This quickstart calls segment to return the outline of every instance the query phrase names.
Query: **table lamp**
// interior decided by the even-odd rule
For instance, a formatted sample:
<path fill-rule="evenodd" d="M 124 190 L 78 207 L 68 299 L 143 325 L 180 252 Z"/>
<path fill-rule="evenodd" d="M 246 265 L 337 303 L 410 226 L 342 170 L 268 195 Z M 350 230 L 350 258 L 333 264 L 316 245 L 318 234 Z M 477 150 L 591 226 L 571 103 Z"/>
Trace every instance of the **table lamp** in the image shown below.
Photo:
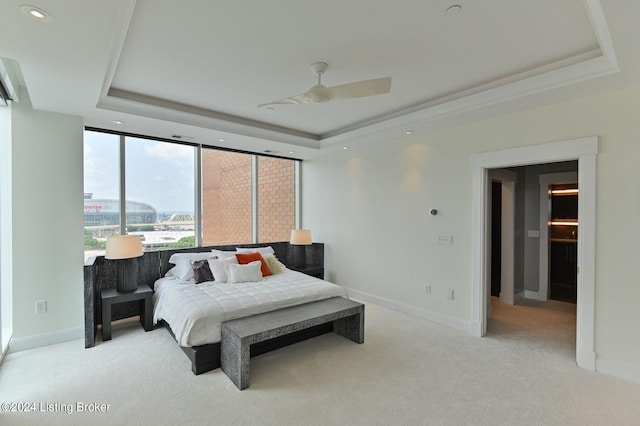
<path fill-rule="evenodd" d="M 134 292 L 137 288 L 137 272 L 136 268 L 137 264 L 135 258 L 139 257 L 143 255 L 143 249 L 140 236 L 127 234 L 125 235 L 112 235 L 107 237 L 105 259 L 113 260 L 117 260 L 117 291 L 121 293 L 129 293 Z"/>
<path fill-rule="evenodd" d="M 312 240 L 311 231 L 306 229 L 295 229 L 291 231 L 290 244 L 294 246 L 294 266 L 300 268 L 306 267 L 306 246 L 312 244 Z"/>

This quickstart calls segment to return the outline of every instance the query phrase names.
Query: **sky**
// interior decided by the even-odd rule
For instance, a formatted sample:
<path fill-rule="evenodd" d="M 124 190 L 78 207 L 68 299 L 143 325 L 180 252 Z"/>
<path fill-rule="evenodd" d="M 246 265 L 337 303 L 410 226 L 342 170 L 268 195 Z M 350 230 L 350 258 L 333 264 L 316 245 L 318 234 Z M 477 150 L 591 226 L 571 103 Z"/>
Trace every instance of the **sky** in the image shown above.
<path fill-rule="evenodd" d="M 195 148 L 191 146 L 127 137 L 125 147 L 126 196 L 127 200 L 147 203 L 160 212 L 194 212 Z M 84 192 L 93 193 L 93 199 L 119 199 L 119 135 L 86 131 L 84 146 Z"/>

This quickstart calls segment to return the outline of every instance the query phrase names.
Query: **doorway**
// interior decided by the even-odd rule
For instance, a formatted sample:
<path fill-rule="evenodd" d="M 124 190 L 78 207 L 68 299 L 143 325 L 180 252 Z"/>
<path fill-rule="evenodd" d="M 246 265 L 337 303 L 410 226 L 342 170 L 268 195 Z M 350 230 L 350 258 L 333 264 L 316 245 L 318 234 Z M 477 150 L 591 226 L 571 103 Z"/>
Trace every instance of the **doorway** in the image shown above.
<path fill-rule="evenodd" d="M 470 330 L 473 335 L 482 336 L 486 335 L 490 284 L 490 268 L 487 262 L 490 256 L 489 221 L 489 213 L 486 201 L 491 191 L 490 179 L 488 175 L 489 169 L 577 160 L 581 195 L 578 208 L 580 239 L 577 245 L 577 263 L 580 267 L 577 283 L 576 362 L 580 367 L 595 371 L 594 331 L 595 311 L 595 205 L 596 183 L 596 157 L 598 150 L 597 136 L 578 139 L 477 154 L 472 155 L 472 241 L 473 245 L 472 264 L 472 318 L 470 322 Z"/>
<path fill-rule="evenodd" d="M 553 274 L 560 284 L 569 284 L 573 289 L 564 289 L 576 293 L 572 303 L 577 303 L 577 250 L 578 246 L 577 239 L 579 224 L 578 218 L 579 200 L 577 196 L 571 201 L 572 205 L 561 207 L 558 216 L 571 216 L 567 219 L 574 219 L 575 223 L 564 225 L 551 225 L 553 216 L 552 209 L 552 199 L 549 192 L 554 186 L 571 187 L 577 188 L 578 172 L 564 172 L 560 173 L 548 173 L 539 175 L 540 191 L 540 214 L 540 225 L 539 282 L 538 300 L 546 301 L 557 297 L 551 296 L 551 270 L 553 266 L 552 257 L 556 258 L 556 269 Z M 557 236 L 559 241 L 552 242 L 552 228 L 558 226 Z M 571 237 L 573 232 L 575 232 L 574 242 L 564 242 L 562 237 Z M 559 289 L 562 295 L 562 288 L 555 288 L 557 295 Z M 557 269 L 558 263 L 563 263 L 558 271 Z M 555 223 L 571 222 L 559 220 Z"/>
<path fill-rule="evenodd" d="M 488 171 L 488 178 L 491 185 L 487 192 L 487 204 L 491 206 L 490 211 L 490 222 L 489 226 L 491 237 L 488 242 L 490 249 L 490 262 L 491 286 L 488 290 L 490 296 L 496 295 L 502 303 L 514 305 L 516 296 L 515 281 L 515 220 L 516 210 L 515 205 L 517 173 L 507 169 L 493 169 Z M 489 304 L 488 309 L 490 313 L 491 306 Z M 494 222 L 494 216 L 498 219 Z"/>
<path fill-rule="evenodd" d="M 497 181 L 492 181 L 491 206 L 491 285 L 490 296 L 495 297 L 500 297 L 501 281 L 501 235 L 502 184 Z"/>
<path fill-rule="evenodd" d="M 549 247 L 549 299 L 572 303 L 576 303 L 577 293 L 577 270 L 578 212 L 578 186 L 576 181 L 576 183 L 550 185 L 549 190 L 551 205 L 549 226 L 550 230 Z"/>

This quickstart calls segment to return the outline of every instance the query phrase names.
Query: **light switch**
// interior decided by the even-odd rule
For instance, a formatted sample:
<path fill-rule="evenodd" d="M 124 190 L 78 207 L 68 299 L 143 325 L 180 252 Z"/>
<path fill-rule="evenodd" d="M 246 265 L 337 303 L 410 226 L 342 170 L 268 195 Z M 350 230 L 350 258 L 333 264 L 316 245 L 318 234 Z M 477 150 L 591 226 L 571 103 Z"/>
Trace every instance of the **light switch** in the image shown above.
<path fill-rule="evenodd" d="M 447 236 L 438 236 L 437 239 L 437 244 L 446 245 L 452 245 L 453 243 L 453 236 L 449 236 L 451 235 Z"/>

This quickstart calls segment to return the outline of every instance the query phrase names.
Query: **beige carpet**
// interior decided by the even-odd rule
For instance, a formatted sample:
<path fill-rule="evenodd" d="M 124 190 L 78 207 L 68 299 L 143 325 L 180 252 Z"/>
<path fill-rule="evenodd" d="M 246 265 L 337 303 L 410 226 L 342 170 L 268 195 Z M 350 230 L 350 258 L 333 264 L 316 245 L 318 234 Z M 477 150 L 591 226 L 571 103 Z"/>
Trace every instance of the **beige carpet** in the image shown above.
<path fill-rule="evenodd" d="M 575 307 L 561 302 L 533 303 L 508 308 L 495 301 L 489 336 L 483 339 L 371 304 L 366 305 L 366 343 L 360 346 L 333 333 L 253 358 L 250 389 L 239 391 L 220 369 L 194 377 L 187 359 L 164 328 L 145 333 L 138 323 L 129 321 L 114 328 L 113 340 L 87 350 L 77 341 L 8 355 L 0 369 L 0 401 L 36 403 L 37 410 L 50 408 L 51 413 L 1 413 L 0 425 L 28 424 L 117 424 L 138 425 L 191 424 L 228 425 L 618 425 L 637 425 L 640 420 L 640 385 L 579 369 L 575 363 Z M 107 413 L 76 412 L 77 402 L 109 404 Z M 71 406 L 71 415 L 63 411 Z"/>

